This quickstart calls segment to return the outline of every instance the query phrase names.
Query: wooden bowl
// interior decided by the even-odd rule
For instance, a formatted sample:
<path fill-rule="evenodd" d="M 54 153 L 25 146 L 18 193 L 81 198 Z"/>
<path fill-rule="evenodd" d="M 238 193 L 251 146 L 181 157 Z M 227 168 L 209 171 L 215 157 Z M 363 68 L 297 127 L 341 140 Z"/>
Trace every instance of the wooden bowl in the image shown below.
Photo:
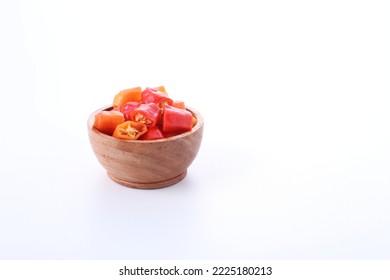
<path fill-rule="evenodd" d="M 100 132 L 93 127 L 95 116 L 98 112 L 105 110 L 112 110 L 112 106 L 106 106 L 91 114 L 88 120 L 88 127 L 89 139 L 93 150 L 98 160 L 105 169 L 111 179 L 120 184 L 129 187 L 145 189 L 150 189 L 166 187 L 177 183 L 183 179 L 187 173 L 187 169 L 195 158 L 199 150 L 202 140 L 204 121 L 201 115 L 195 110 L 191 108 L 187 108 L 197 119 L 197 123 L 191 131 L 167 138 L 155 140 L 121 140 Z"/>

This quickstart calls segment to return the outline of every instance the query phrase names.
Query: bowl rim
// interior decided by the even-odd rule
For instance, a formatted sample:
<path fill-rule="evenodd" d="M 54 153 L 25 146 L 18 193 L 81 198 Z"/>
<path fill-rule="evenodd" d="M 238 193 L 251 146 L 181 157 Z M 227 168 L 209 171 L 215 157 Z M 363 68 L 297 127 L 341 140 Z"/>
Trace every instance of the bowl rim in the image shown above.
<path fill-rule="evenodd" d="M 114 107 L 111 105 L 106 105 L 93 112 L 88 118 L 87 124 L 88 130 L 96 134 L 100 137 L 106 137 L 112 140 L 121 142 L 134 143 L 138 143 L 136 144 L 143 143 L 145 144 L 150 143 L 154 143 L 170 141 L 182 138 L 194 133 L 203 127 L 204 123 L 204 120 L 201 114 L 195 109 L 191 107 L 186 107 L 186 110 L 190 112 L 197 120 L 197 122 L 193 128 L 189 131 L 173 136 L 168 137 L 160 139 L 148 140 L 127 140 L 119 139 L 109 135 L 103 133 L 94 128 L 93 126 L 96 114 L 102 111 L 111 111 Z"/>

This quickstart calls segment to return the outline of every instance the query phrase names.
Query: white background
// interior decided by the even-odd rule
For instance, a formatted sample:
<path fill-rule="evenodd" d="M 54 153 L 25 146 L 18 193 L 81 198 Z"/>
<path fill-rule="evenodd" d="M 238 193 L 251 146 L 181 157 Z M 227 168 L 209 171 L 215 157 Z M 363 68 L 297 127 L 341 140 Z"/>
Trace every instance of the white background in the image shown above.
<path fill-rule="evenodd" d="M 0 1 L 0 121 L 0 259 L 390 259 L 390 254 L 390 94 L 390 10 L 387 1 L 26 1 Z M 164 85 L 173 98 L 184 100 L 203 114 L 205 125 L 202 147 L 183 182 L 169 188 L 148 191 L 125 188 L 111 181 L 94 156 L 88 140 L 86 122 L 90 113 L 109 103 L 119 90 L 129 87 Z"/>

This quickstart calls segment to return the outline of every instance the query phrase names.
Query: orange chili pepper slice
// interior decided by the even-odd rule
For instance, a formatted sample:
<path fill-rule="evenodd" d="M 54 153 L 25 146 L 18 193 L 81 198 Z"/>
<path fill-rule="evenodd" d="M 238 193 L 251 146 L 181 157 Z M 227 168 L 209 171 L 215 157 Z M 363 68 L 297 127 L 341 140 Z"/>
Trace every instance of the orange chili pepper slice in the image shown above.
<path fill-rule="evenodd" d="M 119 108 L 117 109 L 121 110 L 124 104 L 128 102 L 139 102 L 141 101 L 142 89 L 141 87 L 134 87 L 136 88 L 131 88 L 123 90 L 116 94 L 114 98 L 113 103 L 114 108 Z"/>
<path fill-rule="evenodd" d="M 183 101 L 173 101 L 173 102 L 172 106 L 176 108 L 182 109 L 186 109 L 185 102 Z"/>
<path fill-rule="evenodd" d="M 94 125 L 94 128 L 101 132 L 111 136 L 115 130 L 117 125 L 123 123 L 125 120 L 123 113 L 122 113 L 118 111 L 101 111 L 95 115 Z"/>
<path fill-rule="evenodd" d="M 166 94 L 167 94 L 167 92 L 164 86 L 160 85 L 162 86 L 155 87 L 155 89 Z"/>
<path fill-rule="evenodd" d="M 193 116 L 192 119 L 192 127 L 194 127 L 197 123 L 197 118 Z"/>
<path fill-rule="evenodd" d="M 146 125 L 140 122 L 128 121 L 125 122 L 118 125 L 117 126 L 112 136 L 123 140 L 135 140 L 147 132 L 147 128 Z"/>

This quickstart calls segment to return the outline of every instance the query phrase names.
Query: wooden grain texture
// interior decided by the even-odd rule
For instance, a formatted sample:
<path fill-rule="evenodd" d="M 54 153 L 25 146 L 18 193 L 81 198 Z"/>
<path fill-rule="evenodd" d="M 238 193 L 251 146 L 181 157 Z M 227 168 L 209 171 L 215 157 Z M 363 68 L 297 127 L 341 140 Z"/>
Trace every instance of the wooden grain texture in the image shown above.
<path fill-rule="evenodd" d="M 202 141 L 204 121 L 202 117 L 195 109 L 187 108 L 197 119 L 197 123 L 191 131 L 172 137 L 156 140 L 121 140 L 104 134 L 93 128 L 93 124 L 95 116 L 100 111 L 113 109 L 109 105 L 98 110 L 91 114 L 88 120 L 88 130 L 90 142 L 93 150 L 98 160 L 106 170 L 109 177 L 119 184 L 129 187 L 148 189 L 167 187 L 180 181 L 186 176 L 187 170 L 195 158 L 199 150 Z"/>

